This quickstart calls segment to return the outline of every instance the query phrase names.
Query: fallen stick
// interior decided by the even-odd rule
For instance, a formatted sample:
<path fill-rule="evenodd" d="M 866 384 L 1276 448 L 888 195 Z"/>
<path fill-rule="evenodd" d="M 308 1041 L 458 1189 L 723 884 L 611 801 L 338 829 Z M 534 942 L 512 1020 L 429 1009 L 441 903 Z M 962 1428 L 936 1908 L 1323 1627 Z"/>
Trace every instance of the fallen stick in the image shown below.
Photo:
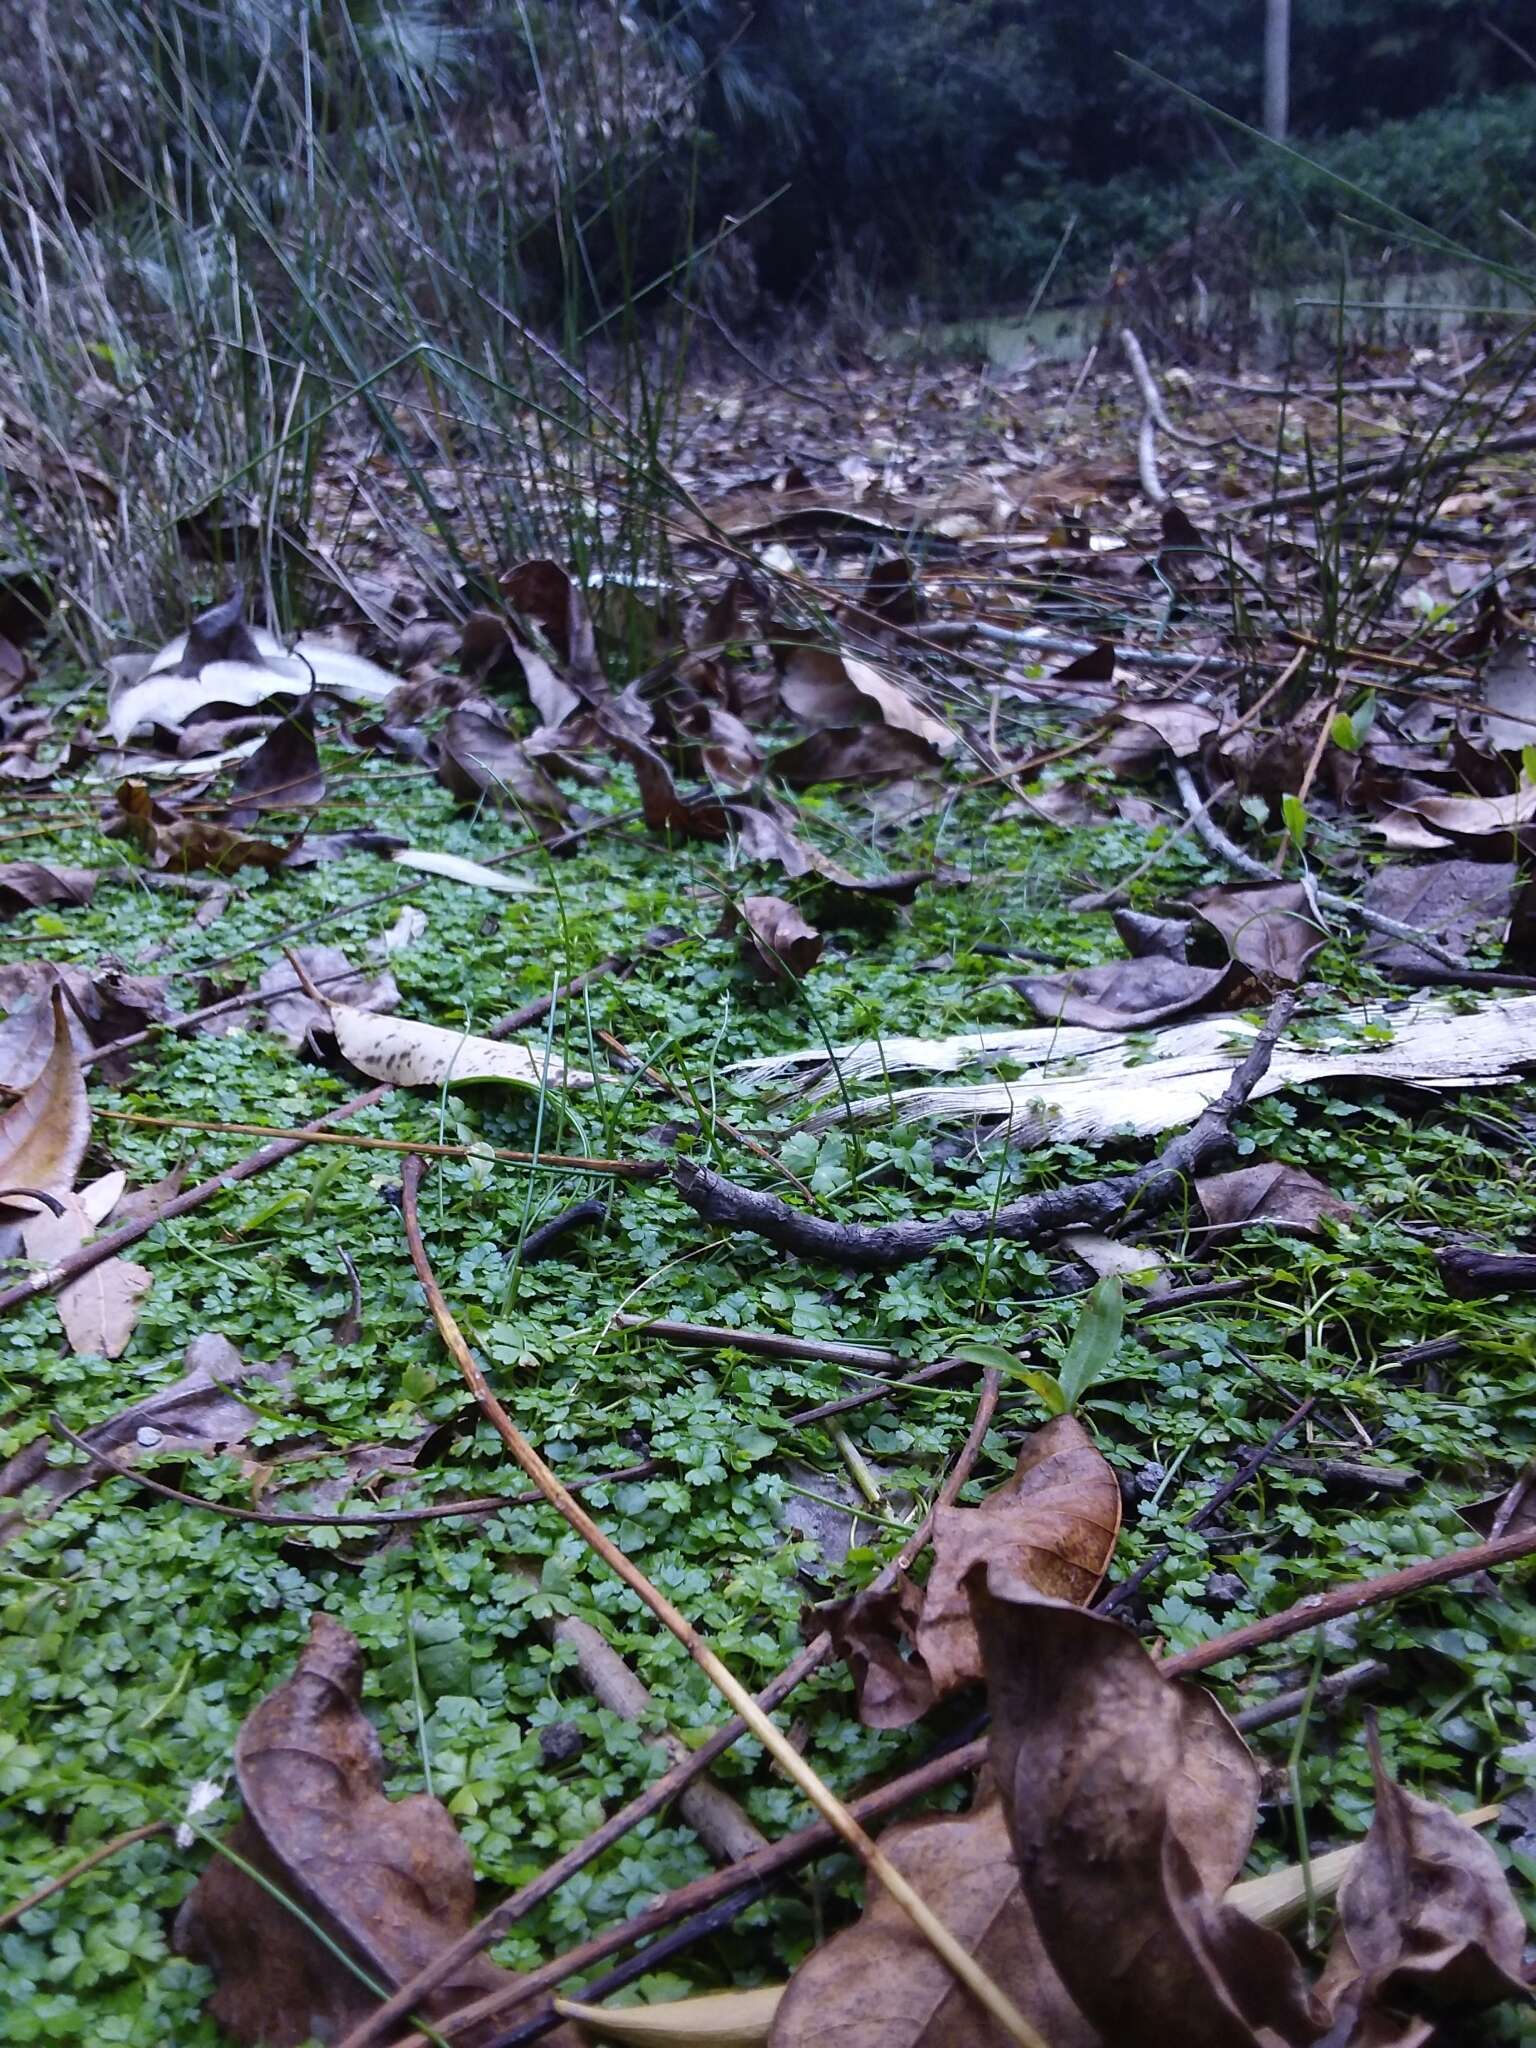
<path fill-rule="evenodd" d="M 1193 829 L 1210 851 L 1239 872 L 1255 880 L 1274 884 L 1275 874 L 1237 845 L 1215 822 L 1188 769 L 1178 764 L 1174 771 L 1176 785 Z M 1409 942 L 1432 959 L 1464 976 L 1477 971 L 1469 960 L 1445 948 L 1420 929 L 1379 913 L 1357 901 L 1321 887 L 1313 891 L 1318 905 L 1341 912 L 1373 930 Z"/>
<path fill-rule="evenodd" d="M 1267 1460 L 1310 1413 L 1317 1397 L 1309 1395 L 1291 1411 L 1263 1443 L 1240 1459 L 1235 1470 L 1211 1494 L 1199 1510 L 1185 1526 L 1186 1530 L 1197 1530 L 1209 1523 L 1224 1504 L 1253 1478 Z M 1109 1616 L 1118 1614 L 1156 1569 L 1168 1559 L 1172 1551 L 1172 1545 L 1162 1545 L 1149 1554 L 1126 1578 L 1115 1584 L 1098 1604 L 1098 1611 Z"/>
<path fill-rule="evenodd" d="M 220 1517 L 260 1526 L 303 1528 L 319 1526 L 350 1528 L 391 1527 L 438 1519 L 471 1518 L 540 1503 L 545 1498 L 537 1489 L 511 1495 L 480 1496 L 412 1508 L 332 1513 L 256 1509 L 214 1500 L 166 1484 L 92 1445 L 54 1413 L 48 1417 L 50 1429 L 104 1471 L 158 1497 Z M 796 1411 L 783 1418 L 786 1429 L 804 1427 L 876 1402 L 951 1372 L 977 1370 L 973 1360 L 943 1359 L 894 1381 L 885 1381 L 854 1395 Z M 651 1458 L 627 1466 L 571 1478 L 566 1483 L 571 1491 L 647 1479 L 667 1470 L 666 1460 Z M 34 1193 L 36 1199 L 50 1203 L 54 1198 L 32 1191 L 4 1191 Z M 1199 1297 L 1206 1290 L 1188 1290 Z M 1246 1287 L 1247 1283 L 1218 1283 Z"/>
<path fill-rule="evenodd" d="M 1468 467 L 1493 455 L 1522 452 L 1536 448 L 1536 429 L 1525 429 L 1422 459 L 1413 455 L 1343 473 L 1330 483 L 1292 487 L 1264 498 L 1240 501 L 1224 508 L 1229 515 L 1236 516 L 1318 506 L 1343 496 Z"/>
<path fill-rule="evenodd" d="M 1425 1560 L 1395 1572 L 1309 1596 L 1278 1614 L 1213 1639 L 1175 1657 L 1161 1660 L 1159 1668 L 1170 1678 L 1208 1669 L 1248 1650 L 1309 1631 L 1346 1614 L 1406 1596 L 1431 1586 L 1516 1561 L 1536 1551 L 1536 1525 L 1510 1536 Z M 494 1999 L 495 2014 L 506 2015 L 624 1948 L 742 1890 L 802 1865 L 836 1846 L 837 1836 L 822 1822 L 812 1822 L 740 1864 L 680 1887 L 632 1918 L 529 1973 Z M 980 1768 L 988 1759 L 988 1740 L 984 1736 L 958 1747 L 848 1803 L 859 1822 L 874 1822 Z M 490 2013 L 491 2000 L 436 2022 L 445 2035 Z M 427 2048 L 420 2034 L 408 2037 L 397 2048 Z"/>
<path fill-rule="evenodd" d="M 94 1048 L 79 1060 L 82 1069 L 154 1039 L 171 1035 L 232 1011 L 262 1006 L 293 994 L 293 987 L 289 985 L 262 991 L 258 990 L 229 996 L 187 1012 L 154 1022 L 144 1028 Z M 319 986 L 358 978 L 359 970 L 350 967 L 314 977 Z"/>
<path fill-rule="evenodd" d="M 133 1125 L 217 1135 L 257 1136 L 290 1141 L 300 1146 L 322 1144 L 442 1158 L 491 1158 L 555 1171 L 574 1170 L 638 1179 L 658 1178 L 667 1170 L 664 1162 L 620 1160 L 583 1156 L 533 1152 L 508 1148 L 454 1145 L 343 1132 L 323 1131 L 308 1127 L 286 1128 L 247 1123 L 160 1117 L 142 1113 L 112 1110 L 93 1106 L 93 1115 Z"/>
<path fill-rule="evenodd" d="M 727 1700 L 780 1767 L 902 1910 L 955 1978 L 1021 2048 L 1048 2048 L 1032 2025 L 879 1848 L 687 1620 L 589 1516 L 512 1421 L 492 1391 L 443 1298 L 421 1237 L 417 1199 L 421 1175 L 420 1162 L 410 1161 L 404 1173 L 402 1211 L 411 1259 L 439 1333 L 479 1405 L 517 1464 L 594 1552 L 687 1650 L 712 1685 Z M 369 2035 L 354 2027 L 341 2048 L 359 2048 Z M 477 1942 L 476 1929 L 451 1947 Z"/>
<path fill-rule="evenodd" d="M 1276 999 L 1249 1053 L 1234 1071 L 1223 1096 L 1184 1131 L 1176 1134 L 1153 1160 L 1130 1174 L 1034 1193 L 998 1208 L 961 1211 L 944 1218 L 875 1225 L 838 1223 L 797 1211 L 773 1195 L 750 1189 L 689 1161 L 672 1167 L 673 1186 L 706 1222 L 762 1236 L 783 1249 L 848 1267 L 880 1269 L 925 1259 L 953 1238 L 1030 1240 L 1073 1227 L 1103 1228 L 1133 1208 L 1144 1214 L 1173 1202 L 1193 1171 L 1229 1139 L 1231 1122 L 1266 1071 L 1276 1043 L 1296 1007 L 1297 991 L 1285 991 Z"/>

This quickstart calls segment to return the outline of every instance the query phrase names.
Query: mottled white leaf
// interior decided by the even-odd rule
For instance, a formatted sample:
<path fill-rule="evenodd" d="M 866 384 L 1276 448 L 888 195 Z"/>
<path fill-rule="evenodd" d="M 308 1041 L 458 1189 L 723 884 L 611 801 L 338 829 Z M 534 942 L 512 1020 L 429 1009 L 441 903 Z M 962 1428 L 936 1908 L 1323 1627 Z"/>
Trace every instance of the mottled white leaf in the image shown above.
<path fill-rule="evenodd" d="M 570 1088 L 591 1085 L 591 1074 L 568 1068 L 552 1050 L 546 1065 L 544 1047 L 493 1040 L 402 1017 L 385 1017 L 340 1003 L 329 1007 L 338 1044 L 343 1055 L 365 1075 L 401 1086 L 440 1086 L 482 1081 L 499 1081 L 536 1089 L 546 1077 L 550 1086 Z"/>
<path fill-rule="evenodd" d="M 391 856 L 396 863 L 444 879 L 505 894 L 528 895 L 547 893 L 543 888 L 522 878 L 449 853 L 417 849 L 399 849 Z"/>

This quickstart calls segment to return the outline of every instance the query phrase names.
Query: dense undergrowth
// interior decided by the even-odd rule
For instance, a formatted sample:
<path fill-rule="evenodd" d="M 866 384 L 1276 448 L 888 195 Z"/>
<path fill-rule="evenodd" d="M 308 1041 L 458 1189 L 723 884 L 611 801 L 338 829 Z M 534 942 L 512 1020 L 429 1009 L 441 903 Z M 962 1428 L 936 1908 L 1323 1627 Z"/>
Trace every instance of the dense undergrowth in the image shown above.
<path fill-rule="evenodd" d="M 597 1619 L 681 1731 L 709 1729 L 720 1712 L 700 1674 L 546 1510 L 425 1524 L 377 1545 L 318 1528 L 294 1540 L 108 1484 L 89 1488 L 9 1545 L 0 1568 L 0 1854 L 12 1897 L 113 1832 L 180 1811 L 195 1780 L 225 1778 L 239 1721 L 288 1670 L 317 1608 L 356 1631 L 395 1792 L 430 1786 L 455 1814 L 489 1894 L 523 1881 L 659 1767 L 632 1727 L 593 1705 L 533 1624 L 562 1611 Z M 1239 1298 L 1133 1322 L 1120 1359 L 1085 1409 L 1129 1502 L 1117 1572 L 1169 1543 L 1150 1590 L 1150 1624 L 1174 1648 L 1322 1588 L 1453 1545 L 1464 1509 L 1536 1452 L 1536 1308 L 1448 1301 L 1430 1245 L 1465 1228 L 1516 1239 L 1529 1216 L 1517 1159 L 1536 1093 L 1528 1084 L 1470 1104 L 1422 1104 L 1370 1088 L 1281 1096 L 1246 1116 L 1240 1150 L 1313 1168 L 1361 1215 L 1317 1244 L 1259 1234 L 1217 1251 L 1187 1213 L 1138 1232 L 1183 1277 L 1248 1275 Z M 1108 917 L 1062 909 L 1074 881 L 1129 875 L 1164 834 L 1123 824 L 1077 835 L 998 815 L 981 796 L 892 830 L 830 791 L 809 806 L 811 834 L 845 860 L 877 838 L 890 865 L 942 859 L 971 880 L 927 891 L 891 924 L 838 934 L 797 992 L 763 991 L 697 891 L 715 858 L 620 824 L 565 861 L 524 864 L 544 894 L 508 900 L 415 876 L 388 902 L 344 912 L 385 885 L 366 855 L 244 887 L 206 931 L 190 928 L 183 900 L 121 881 L 87 910 L 23 913 L 7 940 L 33 957 L 155 965 L 189 1004 L 207 976 L 239 980 L 293 927 L 318 928 L 359 958 L 410 900 L 427 929 L 392 960 L 406 1012 L 473 1028 L 670 922 L 683 941 L 559 1011 L 554 1040 L 582 1060 L 597 1027 L 661 1065 L 686 1097 L 681 1108 L 608 1078 L 542 1146 L 641 1157 L 677 1145 L 740 1167 L 718 1116 L 756 1132 L 845 1217 L 943 1211 L 1093 1170 L 1092 1154 L 1050 1147 L 937 1160 L 926 1135 L 809 1138 L 731 1082 L 733 1059 L 881 1030 L 943 1033 L 1021 1014 L 977 941 L 1017 943 L 1078 963 L 1115 951 Z M 781 1418 L 851 1384 L 832 1367 L 683 1351 L 609 1326 L 617 1309 L 890 1346 L 917 1361 L 979 1330 L 1053 1359 L 1071 1324 L 1059 1291 L 1083 1284 L 1058 1253 L 1004 1244 L 956 1249 L 885 1278 L 793 1263 L 749 1240 L 714 1239 L 667 1189 L 536 1174 L 511 1167 L 449 1160 L 429 1180 L 423 1213 L 442 1281 L 504 1399 L 566 1477 L 657 1456 L 665 1476 L 587 1494 L 614 1535 L 752 1682 L 765 1683 L 795 1651 L 804 1601 L 865 1580 L 935 1485 L 970 1416 L 965 1389 L 918 1389 L 851 1419 L 886 1505 L 849 1523 L 849 1475 L 830 1437 Z M 177 1377 L 188 1338 L 216 1330 L 253 1359 L 294 1361 L 257 1440 L 305 1442 L 314 1460 L 260 1479 L 262 1505 L 304 1508 L 362 1447 L 427 1443 L 412 1499 L 520 1490 L 431 1333 L 403 1248 L 389 1155 L 318 1148 L 155 1234 L 155 1287 L 123 1359 L 62 1356 L 46 1301 L 9 1315 L 0 1333 L 7 1454 L 59 1412 L 77 1430 Z M 1465 1805 L 1536 1774 L 1528 1691 L 1536 1608 L 1512 1585 L 1454 1587 L 1282 1647 L 1222 1676 L 1233 1704 L 1374 1655 L 1389 1667 L 1373 1694 L 1407 1782 Z M 159 1838 L 129 1849 L 0 1936 L 4 2040 L 214 2043 L 205 1973 L 166 1954 L 167 1920 L 207 1853 Z M 129 1081 L 92 1099 L 145 1115 L 297 1125 L 348 1094 L 349 1082 L 253 1028 L 162 1043 Z M 1277 1863 L 1359 1831 L 1371 1799 L 1353 1700 L 1256 1741 L 1274 1769 L 1258 1855 Z M 525 1966 L 709 1866 L 688 1829 L 649 1822 L 518 1928 L 499 1953 Z M 652 1994 L 777 1977 L 848 1913 L 855 1875 L 844 1862 L 767 1900 L 642 1989 Z M 336 752 L 322 826 L 368 821 L 482 859 L 521 842 L 517 825 L 458 813 L 427 779 Z M 1384 1463 L 1413 1480 L 1400 1495 L 1271 1467 L 1207 1542 L 1182 1531 L 1205 1492 L 1308 1391 L 1330 1418 L 1311 1453 Z M 810 1758 L 843 1791 L 926 1750 L 953 1714 L 904 1737 L 861 1729 L 835 1668 L 793 1702 Z M 529 1146 L 537 1111 L 526 1099 L 470 1090 L 438 1101 L 398 1091 L 356 1128 L 396 1136 Z M 146 1184 L 180 1163 L 202 1176 L 254 1142 L 98 1121 L 98 1151 Z M 507 1255 L 531 1220 L 595 1189 L 611 1198 L 608 1220 L 547 1262 L 516 1271 Z M 770 1836 L 799 1819 L 798 1801 L 746 1742 L 718 1770 Z M 967 1499 L 995 1485 L 1040 1409 L 1030 1393 L 1008 1391 Z M 124 857 L 90 825 L 82 789 L 75 824 L 33 843 L 36 856 L 107 865 Z M 1182 842 L 1135 889 L 1144 902 L 1221 878 Z M 199 1458 L 193 1490 L 248 1505 L 252 1472 Z M 1320 964 L 1340 1006 L 1381 984 L 1338 946 Z M 1452 1335 L 1464 1348 L 1442 1365 L 1394 1367 L 1392 1347 Z M 361 1294 L 361 1334 L 339 1342 L 351 1261 Z M 540 1739 L 556 1723 L 585 1740 L 552 1764 Z"/>

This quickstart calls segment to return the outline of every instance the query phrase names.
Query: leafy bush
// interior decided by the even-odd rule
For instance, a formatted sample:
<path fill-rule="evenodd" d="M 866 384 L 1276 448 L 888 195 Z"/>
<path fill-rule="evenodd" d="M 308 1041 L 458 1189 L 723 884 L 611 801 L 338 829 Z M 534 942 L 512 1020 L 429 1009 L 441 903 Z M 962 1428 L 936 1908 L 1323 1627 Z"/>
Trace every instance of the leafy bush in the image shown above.
<path fill-rule="evenodd" d="M 1140 172 L 1097 185 L 1070 179 L 1041 180 L 1032 159 L 1013 174 L 1008 191 L 981 210 L 968 248 L 982 298 L 1022 297 L 1034 290 L 1069 221 L 1077 223 L 1057 278 L 1059 285 L 1101 288 L 1113 263 L 1156 258 L 1179 243 L 1209 283 L 1228 281 L 1243 286 L 1315 273 L 1325 264 L 1332 235 L 1351 221 L 1363 221 L 1395 239 L 1398 230 L 1384 213 L 1342 189 L 1329 172 L 1485 256 L 1518 262 L 1530 252 L 1503 214 L 1523 215 L 1536 182 L 1536 89 L 1524 89 L 1472 105 L 1457 105 L 1304 147 L 1318 168 L 1259 149 L 1232 169 L 1204 167 L 1170 183 Z M 1226 265 L 1241 273 L 1224 279 Z"/>

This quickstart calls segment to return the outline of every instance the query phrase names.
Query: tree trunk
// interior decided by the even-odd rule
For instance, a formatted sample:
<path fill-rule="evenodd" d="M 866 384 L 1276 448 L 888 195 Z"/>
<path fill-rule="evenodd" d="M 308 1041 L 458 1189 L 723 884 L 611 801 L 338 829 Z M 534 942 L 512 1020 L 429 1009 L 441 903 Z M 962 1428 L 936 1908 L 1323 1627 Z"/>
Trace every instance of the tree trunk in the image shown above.
<path fill-rule="evenodd" d="M 1265 50 L 1264 55 L 1264 129 L 1273 140 L 1284 140 L 1288 131 L 1291 15 L 1291 0 L 1266 0 Z"/>

